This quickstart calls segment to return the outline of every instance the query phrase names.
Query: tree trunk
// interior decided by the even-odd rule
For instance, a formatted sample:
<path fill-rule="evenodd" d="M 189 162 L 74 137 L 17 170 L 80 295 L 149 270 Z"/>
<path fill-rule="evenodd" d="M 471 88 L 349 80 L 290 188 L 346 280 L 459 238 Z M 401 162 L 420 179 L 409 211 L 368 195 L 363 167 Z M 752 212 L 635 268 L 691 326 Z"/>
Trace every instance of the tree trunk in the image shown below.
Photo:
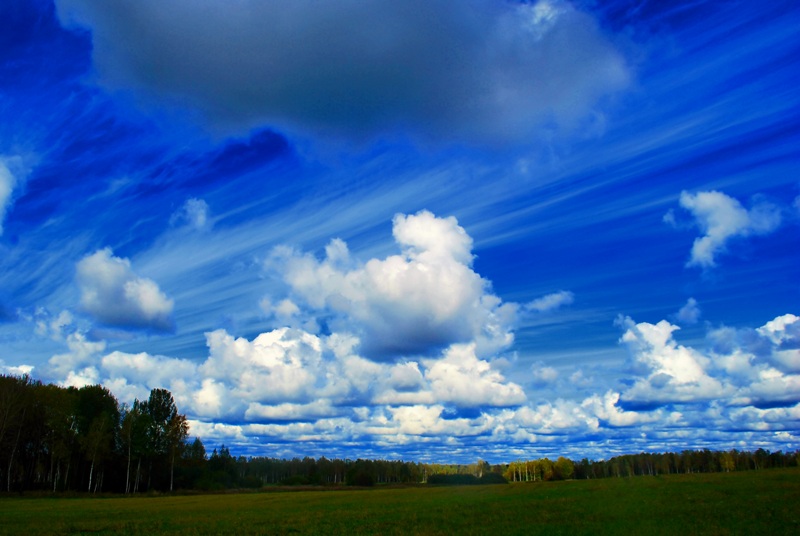
<path fill-rule="evenodd" d="M 68 479 L 71 466 L 71 455 L 68 461 L 67 468 L 65 473 L 64 488 L 66 490 L 68 486 Z"/>
<path fill-rule="evenodd" d="M 134 487 L 134 493 L 137 493 L 139 484 L 140 476 L 141 461 L 141 457 L 139 457 L 137 465 L 135 482 Z"/>
<path fill-rule="evenodd" d="M 93 457 L 92 462 L 90 468 L 89 483 L 88 488 L 88 492 L 92 492 L 92 483 L 94 464 L 94 459 Z"/>
<path fill-rule="evenodd" d="M 126 474 L 126 482 L 125 493 L 128 494 L 130 489 L 130 476 L 131 454 L 131 448 L 130 443 L 129 441 L 128 450 L 128 456 Z"/>
<path fill-rule="evenodd" d="M 7 491 L 10 492 L 11 491 L 12 469 L 13 461 L 17 448 L 24 423 L 25 413 L 27 408 L 24 408 L 20 422 L 20 427 L 18 431 L 17 437 L 14 444 L 9 461 L 8 471 L 7 478 Z"/>

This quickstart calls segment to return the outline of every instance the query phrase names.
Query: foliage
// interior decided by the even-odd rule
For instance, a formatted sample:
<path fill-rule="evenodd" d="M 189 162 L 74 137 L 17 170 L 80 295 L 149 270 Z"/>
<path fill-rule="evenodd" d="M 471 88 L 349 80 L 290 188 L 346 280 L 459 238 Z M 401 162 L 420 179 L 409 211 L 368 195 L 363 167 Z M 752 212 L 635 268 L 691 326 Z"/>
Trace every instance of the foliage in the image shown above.
<path fill-rule="evenodd" d="M 43 384 L 27 376 L 19 377 L 0 375 L 0 474 L 5 491 L 44 490 L 56 491 L 129 492 L 170 489 L 176 461 L 182 461 L 188 429 L 185 416 L 179 414 L 168 390 L 154 389 L 146 402 L 135 401 L 132 407 L 121 407 L 112 393 L 101 385 L 91 385 L 76 389 Z"/>

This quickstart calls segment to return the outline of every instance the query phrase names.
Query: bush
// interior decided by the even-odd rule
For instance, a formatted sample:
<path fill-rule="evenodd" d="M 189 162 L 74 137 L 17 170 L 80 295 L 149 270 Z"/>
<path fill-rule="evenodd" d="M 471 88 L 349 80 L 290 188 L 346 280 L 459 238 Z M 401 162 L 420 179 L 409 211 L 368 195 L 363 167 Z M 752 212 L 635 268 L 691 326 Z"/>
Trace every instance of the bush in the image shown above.
<path fill-rule="evenodd" d="M 481 484 L 508 484 L 508 480 L 503 476 L 500 473 L 489 472 L 484 474 L 480 477 L 479 482 Z"/>
<path fill-rule="evenodd" d="M 257 489 L 263 487 L 263 483 L 261 479 L 255 476 L 247 476 L 239 479 L 239 486 L 243 488 L 253 489 Z"/>
<path fill-rule="evenodd" d="M 479 483 L 479 479 L 471 474 L 436 474 L 428 476 L 427 483 L 433 485 L 474 485 Z"/>
<path fill-rule="evenodd" d="M 309 485 L 310 483 L 309 479 L 303 476 L 297 475 L 295 476 L 287 477 L 280 481 L 280 485 L 288 486 Z"/>
<path fill-rule="evenodd" d="M 375 482 L 374 478 L 370 473 L 360 471 L 348 476 L 348 484 L 354 486 L 360 486 L 369 487 L 374 486 Z"/>

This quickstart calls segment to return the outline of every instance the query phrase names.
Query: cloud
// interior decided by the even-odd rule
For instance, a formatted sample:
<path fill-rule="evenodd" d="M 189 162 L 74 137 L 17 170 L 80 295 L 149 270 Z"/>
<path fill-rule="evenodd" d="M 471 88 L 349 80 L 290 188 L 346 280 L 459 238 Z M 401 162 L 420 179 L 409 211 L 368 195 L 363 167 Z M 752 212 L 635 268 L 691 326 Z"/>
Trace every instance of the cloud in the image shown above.
<path fill-rule="evenodd" d="M 621 321 L 626 329 L 621 341 L 627 345 L 635 362 L 643 367 L 642 377 L 636 378 L 632 385 L 621 393 L 623 403 L 688 404 L 715 400 L 729 406 L 766 405 L 800 402 L 800 321 L 800 317 L 787 313 L 754 330 L 738 330 L 724 327 L 713 330 L 707 336 L 712 345 L 709 349 L 701 350 L 678 344 L 671 335 L 679 328 L 664 320 L 656 324 L 636 323 L 629 319 Z"/>
<path fill-rule="evenodd" d="M 314 315 L 328 316 L 332 330 L 343 332 L 351 331 L 359 338 L 361 355 L 379 360 L 408 356 L 437 354 L 451 344 L 475 342 L 475 350 L 479 356 L 487 356 L 507 347 L 513 340 L 511 328 L 516 316 L 516 304 L 505 304 L 489 291 L 491 285 L 472 270 L 471 238 L 453 217 L 439 218 L 423 210 L 415 215 L 397 215 L 393 220 L 393 234 L 402 254 L 358 263 L 351 259 L 344 241 L 334 240 L 327 246 L 325 259 L 320 261 L 308 254 L 301 254 L 286 248 L 275 249 L 267 267 L 282 274 L 292 293 L 292 302 L 312 311 Z"/>
<path fill-rule="evenodd" d="M 506 380 L 500 373 L 492 369 L 489 362 L 477 358 L 475 354 L 475 344 L 453 345 L 446 351 L 443 358 L 433 361 L 425 361 L 427 371 L 424 376 L 430 383 L 435 400 L 442 402 L 450 402 L 460 406 L 510 406 L 522 404 L 526 401 L 526 397 L 520 386 Z"/>
<path fill-rule="evenodd" d="M 6 366 L 1 358 L 0 361 L 0 374 L 6 375 L 21 376 L 28 375 L 36 368 L 32 365 L 12 365 Z"/>
<path fill-rule="evenodd" d="M 0 157 L 0 237 L 3 233 L 3 225 L 6 215 L 12 204 L 12 195 L 14 190 L 17 185 L 17 179 L 7 165 L 4 159 Z"/>
<path fill-rule="evenodd" d="M 623 399 L 659 403 L 699 401 L 718 398 L 725 393 L 725 387 L 717 380 L 709 376 L 706 371 L 710 366 L 711 362 L 709 358 L 692 348 L 677 344 L 671 333 L 681 328 L 663 320 L 655 324 L 643 322 L 637 324 L 628 318 L 621 322 L 627 328 L 620 341 L 627 345 L 637 363 L 643 366 L 647 372 L 647 377 L 638 379 L 634 385 L 623 394 Z"/>
<path fill-rule="evenodd" d="M 559 375 L 558 371 L 554 367 L 546 366 L 542 362 L 538 362 L 531 367 L 534 383 L 537 386 L 543 386 L 554 383 L 558 379 Z"/>
<path fill-rule="evenodd" d="M 757 329 L 758 333 L 773 343 L 773 348 L 769 355 L 773 364 L 784 371 L 793 372 L 800 372 L 800 317 L 792 314 L 787 314 L 776 318 Z"/>
<path fill-rule="evenodd" d="M 696 300 L 693 298 L 689 298 L 684 306 L 677 312 L 676 319 L 683 324 L 695 324 L 698 322 L 701 312 Z"/>
<path fill-rule="evenodd" d="M 552 311 L 564 306 L 574 303 L 574 295 L 571 291 L 562 291 L 564 290 L 549 294 L 525 304 L 525 309 L 540 313 Z"/>
<path fill-rule="evenodd" d="M 728 339 L 705 351 L 678 344 L 673 336 L 678 327 L 664 321 L 652 324 L 622 319 L 623 341 L 642 365 L 642 372 L 624 389 L 605 388 L 580 400 L 559 398 L 531 403 L 520 386 L 504 378 L 489 361 L 476 357 L 473 344 L 452 344 L 436 358 L 377 364 L 353 352 L 359 342 L 352 334 L 315 335 L 298 329 L 280 328 L 248 340 L 220 330 L 207 334 L 208 356 L 203 362 L 137 353 L 105 352 L 105 343 L 89 341 L 77 331 L 67 337 L 68 352 L 51 358 L 51 371 L 61 375 L 61 384 L 78 386 L 99 382 L 109 387 L 124 402 L 145 398 L 152 387 L 167 387 L 192 420 L 192 432 L 209 441 L 280 447 L 295 454 L 293 443 L 302 443 L 302 449 L 330 449 L 332 444 L 362 444 L 381 453 L 401 445 L 419 445 L 419 452 L 450 454 L 455 449 L 486 448 L 486 441 L 501 442 L 505 454 L 509 446 L 536 447 L 537 452 L 586 453 L 600 433 L 608 441 L 619 441 L 630 447 L 658 444 L 663 449 L 686 446 L 685 441 L 740 441 L 741 430 L 776 432 L 790 430 L 800 418 L 800 375 L 777 368 L 770 354 L 797 347 L 800 316 L 782 315 L 753 330 L 716 329 L 709 340 Z"/>
<path fill-rule="evenodd" d="M 361 135 L 401 126 L 430 135 L 494 142 L 528 140 L 535 128 L 546 122 L 570 123 L 587 116 L 599 99 L 625 87 L 631 77 L 626 62 L 592 16 L 561 0 L 543 0 L 536 3 L 438 0 L 316 2 L 312 0 L 225 2 L 221 0 L 205 1 L 201 9 L 191 0 L 120 2 L 96 2 L 88 0 L 56 0 L 62 23 L 89 26 L 92 31 L 94 64 L 106 83 L 136 87 L 174 101 L 194 103 L 218 124 L 248 129 L 268 122 L 286 128 Z"/>
<path fill-rule="evenodd" d="M 102 341 L 89 341 L 84 334 L 79 332 L 73 332 L 67 336 L 66 341 L 69 352 L 52 356 L 49 360 L 46 375 L 67 386 L 82 386 L 97 383 L 99 379 L 99 374 L 97 369 L 98 355 L 106 349 L 106 343 Z"/>
<path fill-rule="evenodd" d="M 140 277 L 133 272 L 129 260 L 113 256 L 111 248 L 105 248 L 85 257 L 77 263 L 77 273 L 76 277 L 81 294 L 81 308 L 103 324 L 125 328 L 146 328 L 165 331 L 173 329 L 172 313 L 174 302 L 163 293 L 155 282 L 150 279 Z"/>
<path fill-rule="evenodd" d="M 211 224 L 209 220 L 209 206 L 203 199 L 189 198 L 179 210 L 172 214 L 170 221 L 171 225 L 182 225 L 194 230 L 203 230 L 208 228 Z"/>
<path fill-rule="evenodd" d="M 626 411 L 617 406 L 621 397 L 619 393 L 610 390 L 602 396 L 598 395 L 594 395 L 584 400 L 581 406 L 612 426 L 619 427 L 632 426 L 655 421 L 661 416 L 657 413 L 641 413 L 633 411 Z"/>
<path fill-rule="evenodd" d="M 693 194 L 683 191 L 680 197 L 680 205 L 692 213 L 704 236 L 695 239 L 687 266 L 698 266 L 702 268 L 710 268 L 716 265 L 715 256 L 725 252 L 727 243 L 731 238 L 772 233 L 780 224 L 781 218 L 779 208 L 767 202 L 759 202 L 748 211 L 737 200 L 721 192 L 711 191 Z"/>

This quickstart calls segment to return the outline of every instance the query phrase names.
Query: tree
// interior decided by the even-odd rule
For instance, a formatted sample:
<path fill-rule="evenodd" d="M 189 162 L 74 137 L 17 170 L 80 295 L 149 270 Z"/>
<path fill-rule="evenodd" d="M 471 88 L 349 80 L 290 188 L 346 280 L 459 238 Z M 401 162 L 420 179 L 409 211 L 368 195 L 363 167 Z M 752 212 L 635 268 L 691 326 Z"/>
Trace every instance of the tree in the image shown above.
<path fill-rule="evenodd" d="M 95 481 L 95 490 L 102 487 L 103 464 L 114 450 L 119 421 L 119 405 L 113 394 L 106 388 L 99 385 L 83 387 L 77 391 L 76 418 L 79 440 L 86 460 L 90 462 L 88 490 L 92 492 L 92 484 L 95 477 L 95 465 L 99 466 L 98 477 Z"/>
<path fill-rule="evenodd" d="M 569 459 L 562 456 L 557 459 L 554 465 L 555 472 L 559 478 L 564 479 L 570 479 L 574 472 L 574 466 L 573 462 Z"/>
<path fill-rule="evenodd" d="M 167 436 L 167 442 L 170 459 L 170 491 L 173 491 L 174 483 L 174 469 L 176 457 L 180 457 L 183 450 L 185 442 L 189 429 L 186 416 L 175 413 L 168 423 Z"/>
<path fill-rule="evenodd" d="M 178 411 L 171 394 L 167 389 L 153 388 L 150 393 L 148 400 L 142 407 L 149 418 L 148 443 L 150 458 L 149 462 L 148 483 L 153 475 L 153 464 L 158 468 L 165 468 L 170 462 L 171 441 L 177 432 L 172 433 L 171 428 L 178 416 Z M 186 438 L 185 434 L 181 439 Z"/>
<path fill-rule="evenodd" d="M 14 471 L 14 462 L 18 449 L 29 405 L 29 387 L 32 382 L 26 374 L 24 377 L 0 376 L 0 447 L 3 453 L 8 453 L 7 476 L 7 491 L 11 491 Z"/>
<path fill-rule="evenodd" d="M 138 485 L 141 474 L 141 458 L 149 453 L 149 433 L 152 423 L 150 416 L 146 411 L 145 404 L 136 399 L 132 407 L 124 413 L 121 426 L 121 442 L 127 458 L 126 471 L 125 493 L 138 490 Z M 138 460 L 133 486 L 131 486 L 131 464 L 134 457 Z"/>

